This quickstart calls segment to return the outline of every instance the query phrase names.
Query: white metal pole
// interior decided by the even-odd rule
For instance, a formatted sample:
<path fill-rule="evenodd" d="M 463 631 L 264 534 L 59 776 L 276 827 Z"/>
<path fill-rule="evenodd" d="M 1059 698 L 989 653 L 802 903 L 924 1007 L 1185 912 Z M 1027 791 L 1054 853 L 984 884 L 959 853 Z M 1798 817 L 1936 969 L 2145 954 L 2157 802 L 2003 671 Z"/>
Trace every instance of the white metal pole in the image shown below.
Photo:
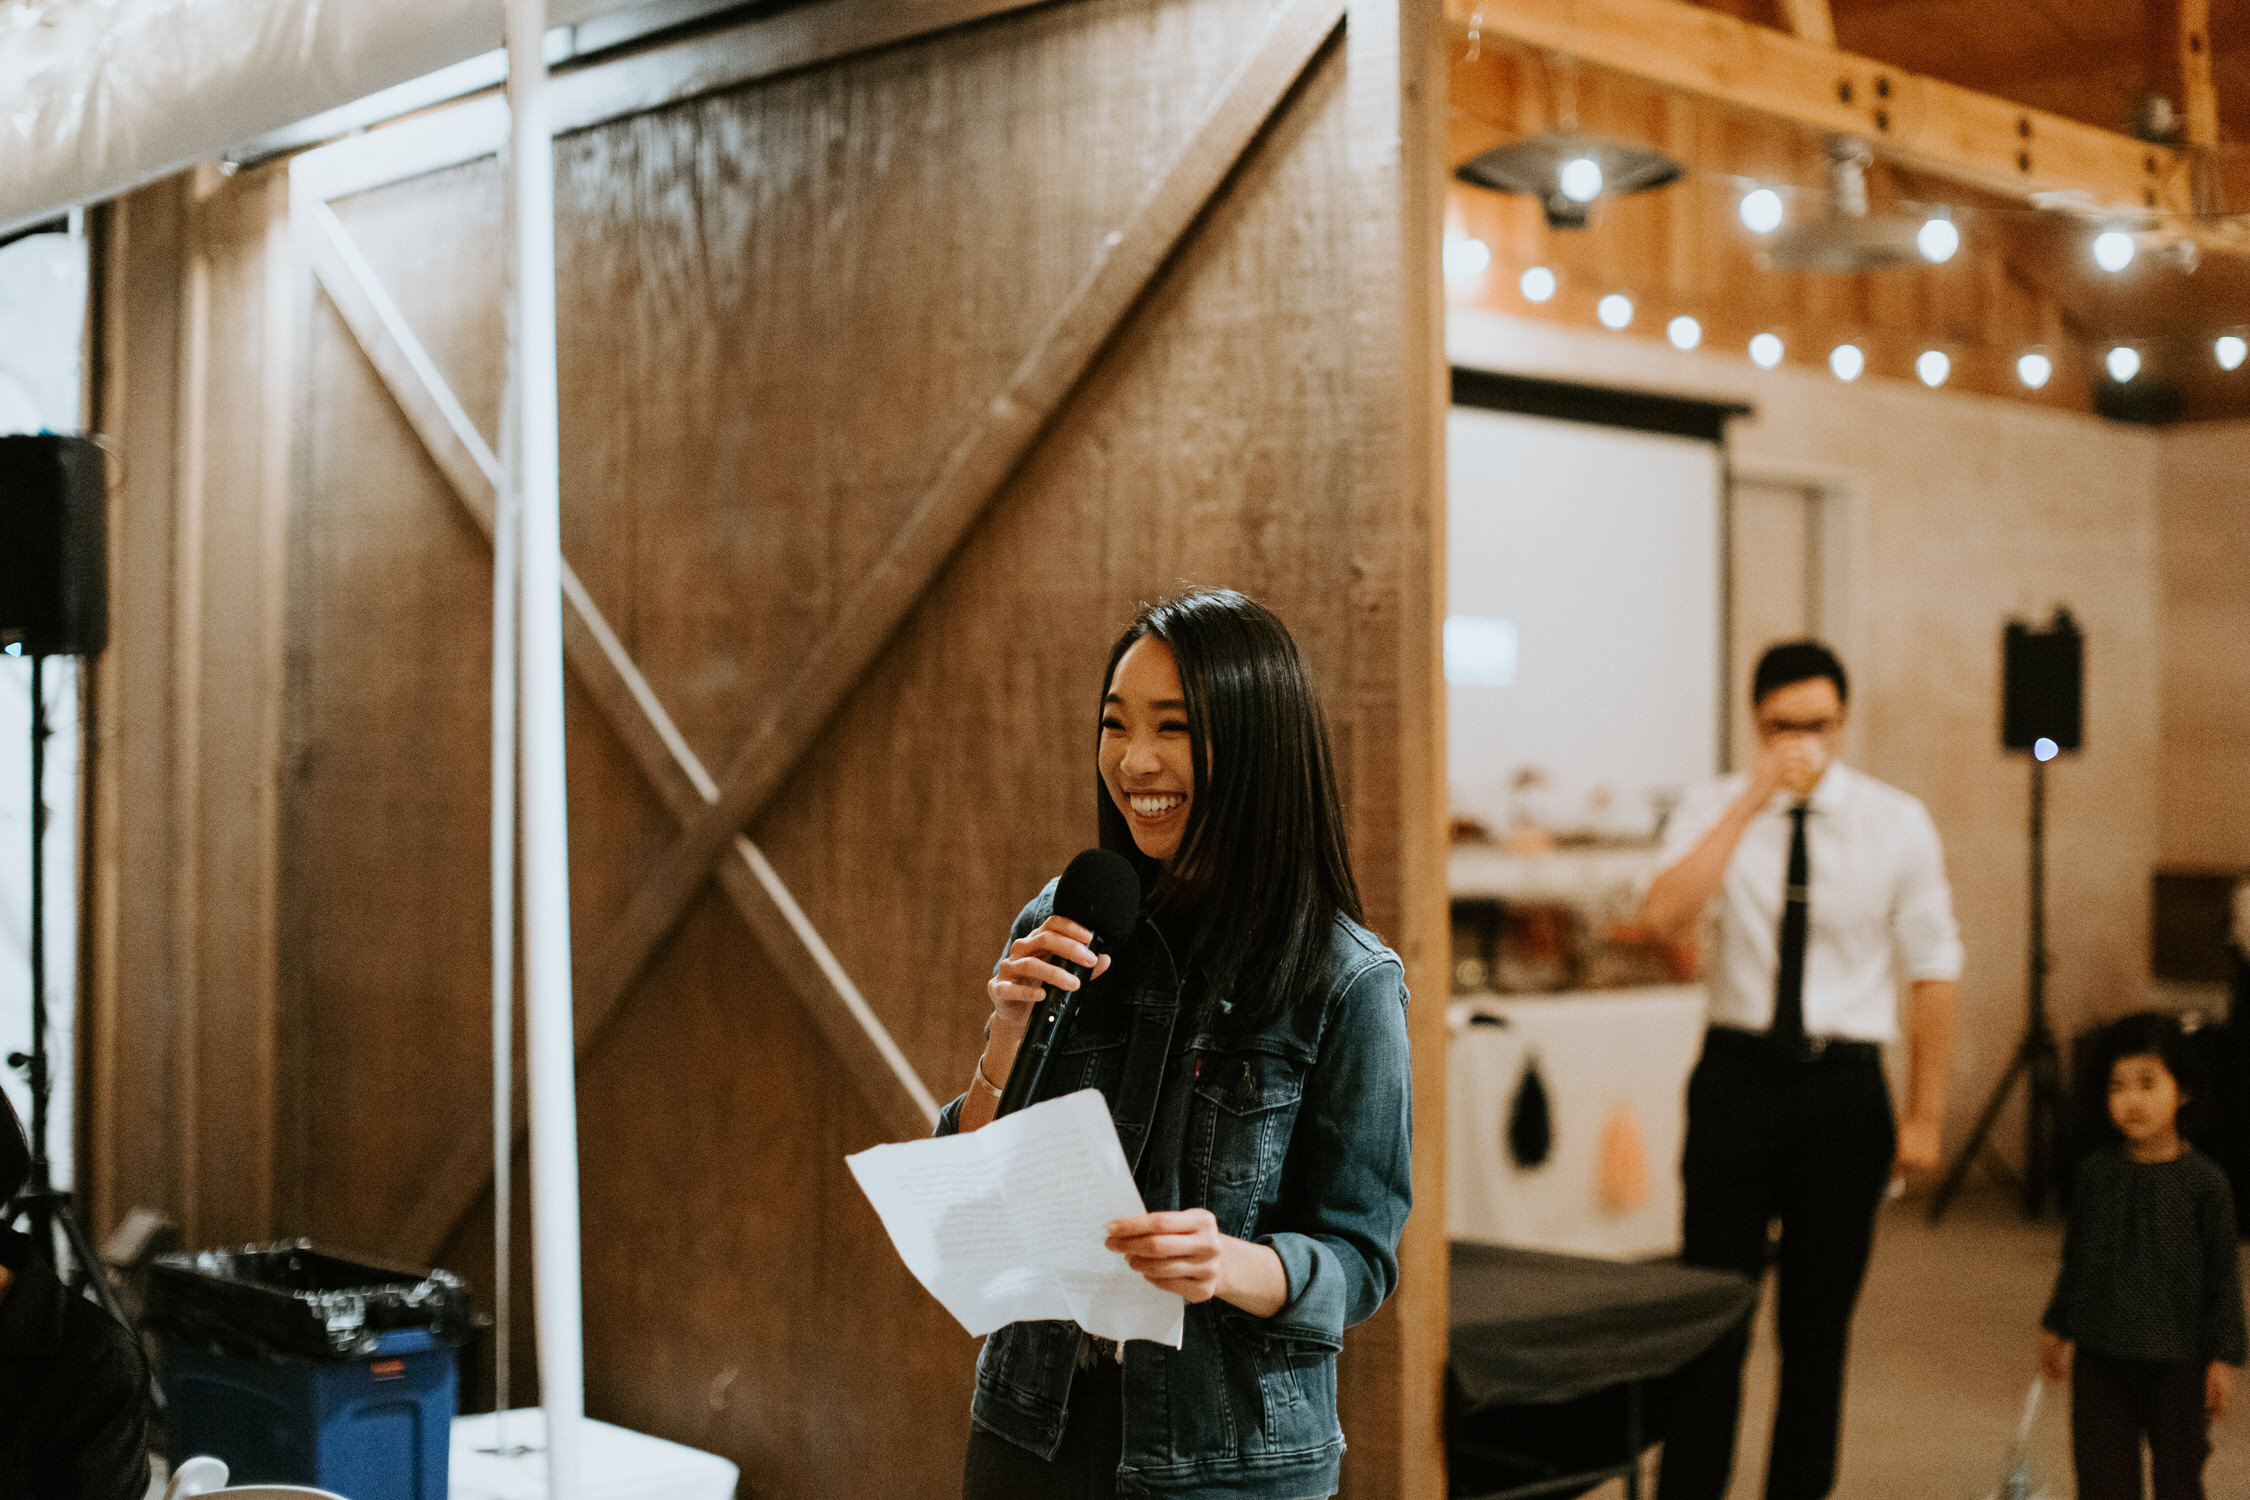
<path fill-rule="evenodd" d="M 517 759 L 520 506 L 515 502 L 521 471 L 515 452 L 517 398 L 511 389 L 507 402 L 506 477 L 497 495 L 494 522 L 491 760 L 492 1047 L 494 1184 L 495 1447 L 508 1452 L 504 1415 L 511 1407 L 512 1311 L 513 1092 Z"/>
<path fill-rule="evenodd" d="M 512 256 L 521 524 L 521 768 L 524 934 L 537 1344 L 547 1429 L 549 1500 L 579 1500 L 579 1427 L 583 1412 L 581 1265 L 570 940 L 560 576 L 559 471 L 552 141 L 544 100 L 546 0 L 506 0 L 511 146 Z"/>

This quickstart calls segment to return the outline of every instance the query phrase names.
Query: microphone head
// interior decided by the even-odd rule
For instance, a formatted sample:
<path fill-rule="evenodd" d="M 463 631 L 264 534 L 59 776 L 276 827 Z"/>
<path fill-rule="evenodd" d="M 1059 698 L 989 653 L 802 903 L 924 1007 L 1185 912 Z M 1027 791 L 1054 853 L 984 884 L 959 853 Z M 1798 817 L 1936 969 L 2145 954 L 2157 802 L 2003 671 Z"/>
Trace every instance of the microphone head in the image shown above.
<path fill-rule="evenodd" d="M 1089 928 L 1107 950 L 1114 951 L 1123 946 L 1137 924 L 1141 894 L 1139 876 L 1130 862 L 1117 852 L 1094 847 L 1075 856 L 1061 876 L 1054 899 L 1053 913 Z"/>

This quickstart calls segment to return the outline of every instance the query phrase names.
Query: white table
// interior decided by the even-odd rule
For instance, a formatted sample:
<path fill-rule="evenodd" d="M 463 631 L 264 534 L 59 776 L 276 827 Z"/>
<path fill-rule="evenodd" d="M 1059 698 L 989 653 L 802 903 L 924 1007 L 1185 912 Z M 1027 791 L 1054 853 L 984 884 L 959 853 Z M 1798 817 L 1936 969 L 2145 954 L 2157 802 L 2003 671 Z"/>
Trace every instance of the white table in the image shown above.
<path fill-rule="evenodd" d="M 1681 1196 L 1678 1169 L 1684 1134 L 1684 1087 L 1700 1049 L 1708 998 L 1700 984 L 1528 996 L 1462 997 L 1448 1007 L 1447 1230 L 1448 1239 L 1626 1260 L 1671 1254 L 1678 1250 Z M 1548 1159 L 1536 1168 L 1519 1168 L 1507 1150 L 1506 1131 L 1527 1056 L 1535 1058 L 1548 1095 L 1552 1142 Z M 1628 1209 L 1602 1203 L 1601 1138 L 1619 1112 L 1629 1114 L 1641 1137 L 1647 1196 Z M 1480 1013 L 1503 1024 L 1471 1025 Z"/>
<path fill-rule="evenodd" d="M 733 1500 L 738 1480 L 737 1466 L 723 1458 L 590 1419 L 583 1422 L 581 1444 L 581 1485 L 586 1500 Z M 545 1413 L 533 1407 L 505 1413 L 505 1438 L 512 1449 L 529 1448 L 506 1456 L 493 1453 L 499 1418 L 489 1413 L 458 1417 L 453 1424 L 450 1458 L 450 1500 L 544 1500 L 546 1494 Z"/>

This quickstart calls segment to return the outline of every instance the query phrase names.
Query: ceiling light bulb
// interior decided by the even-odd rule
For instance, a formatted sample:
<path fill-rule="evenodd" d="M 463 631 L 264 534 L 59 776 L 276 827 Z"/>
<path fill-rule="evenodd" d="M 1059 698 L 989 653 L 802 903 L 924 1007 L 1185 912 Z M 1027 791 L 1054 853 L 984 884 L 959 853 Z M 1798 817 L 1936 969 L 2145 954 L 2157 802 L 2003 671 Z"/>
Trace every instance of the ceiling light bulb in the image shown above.
<path fill-rule="evenodd" d="M 2111 229 L 2099 234 L 2093 242 L 2093 255 L 2096 262 L 2103 270 L 2113 273 L 2120 272 L 2132 263 L 2137 248 L 2132 236 L 2123 230 Z"/>
<path fill-rule="evenodd" d="M 1480 239 L 1472 237 L 1455 237 L 1446 239 L 1443 252 L 1444 271 L 1448 280 L 1465 280 L 1479 275 L 1489 266 L 1492 257 L 1489 246 Z"/>
<path fill-rule="evenodd" d="M 1840 380 L 1848 383 L 1857 379 L 1866 366 L 1863 352 L 1855 345 L 1847 343 L 1834 348 L 1829 357 L 1829 364 L 1833 374 Z"/>
<path fill-rule="evenodd" d="M 1701 331 L 1699 322 L 1691 316 L 1682 315 L 1671 319 L 1667 329 L 1668 339 L 1675 348 L 1685 351 L 1694 349 L 1700 343 Z"/>
<path fill-rule="evenodd" d="M 2242 337 L 2229 334 L 2217 339 L 2214 346 L 2215 357 L 2222 370 L 2233 371 L 2242 365 L 2250 347 Z"/>
<path fill-rule="evenodd" d="M 1557 280 L 1552 270 L 1543 266 L 1535 266 L 1525 270 L 1520 279 L 1520 290 L 1526 299 L 1535 303 L 1545 303 L 1554 296 L 1557 288 Z"/>
<path fill-rule="evenodd" d="M 1763 234 L 1770 233 L 1779 227 L 1784 217 L 1784 206 L 1778 193 L 1769 188 L 1758 188 L 1745 195 L 1740 204 L 1740 216 L 1744 225 L 1754 233 Z"/>
<path fill-rule="evenodd" d="M 2016 366 L 2019 379 L 2025 387 L 2035 390 L 2042 388 L 2053 375 L 2053 363 L 2048 355 L 2038 352 L 2029 352 L 2020 357 Z"/>
<path fill-rule="evenodd" d="M 1958 249 L 1960 242 L 1960 233 L 1948 217 L 1935 216 L 1924 222 L 1917 234 L 1917 245 L 1924 258 L 1933 263 L 1942 263 L 1950 259 Z"/>
<path fill-rule="evenodd" d="M 2033 748 L 2034 758 L 2041 762 L 2052 761 L 2059 753 L 2059 747 L 2056 741 L 2050 737 L 2043 736 L 2036 739 Z"/>
<path fill-rule="evenodd" d="M 1932 388 L 1942 385 L 1950 374 L 1950 357 L 1941 350 L 1926 350 L 1918 357 L 1915 368 L 1918 376 L 1925 385 Z"/>
<path fill-rule="evenodd" d="M 1590 203 L 1601 195 L 1604 183 L 1603 174 L 1599 162 L 1590 157 L 1579 157 L 1564 163 L 1558 174 L 1558 187 L 1564 196 L 1577 203 Z"/>
<path fill-rule="evenodd" d="M 1781 361 L 1784 351 L 1783 341 L 1771 332 L 1757 334 L 1749 342 L 1749 353 L 1752 360 L 1762 368 L 1773 368 Z"/>
<path fill-rule="evenodd" d="M 2136 350 L 2128 346 L 2117 346 L 2110 350 L 2105 359 L 2105 365 L 2112 379 L 2119 383 L 2130 382 L 2141 369 L 2141 357 Z"/>
<path fill-rule="evenodd" d="M 1634 309 L 1630 298 L 1620 293 L 1612 293 L 1603 297 L 1597 305 L 1597 316 L 1604 326 L 1613 330 L 1622 330 L 1631 323 Z"/>

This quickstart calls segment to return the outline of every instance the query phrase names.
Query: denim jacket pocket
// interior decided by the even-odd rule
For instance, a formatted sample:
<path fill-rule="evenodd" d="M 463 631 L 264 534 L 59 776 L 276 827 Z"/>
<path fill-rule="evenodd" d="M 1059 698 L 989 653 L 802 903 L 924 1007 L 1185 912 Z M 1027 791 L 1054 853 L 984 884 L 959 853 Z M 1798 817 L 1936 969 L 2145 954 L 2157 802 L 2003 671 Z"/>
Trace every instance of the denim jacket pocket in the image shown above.
<path fill-rule="evenodd" d="M 1247 1239 L 1252 1234 L 1258 1211 L 1274 1189 L 1303 1091 L 1305 1066 L 1301 1059 L 1276 1051 L 1247 1048 L 1199 1055 L 1191 1127 L 1192 1149 L 1205 1203 L 1218 1219 L 1221 1232 Z"/>
<path fill-rule="evenodd" d="M 1298 1452 L 1320 1447 L 1336 1437 L 1335 1348 L 1274 1332 L 1262 1319 L 1229 1309 L 1220 1314 L 1225 1346 L 1232 1357 L 1222 1361 L 1229 1373 L 1229 1403 L 1251 1418 L 1256 1444 L 1268 1453 Z"/>

